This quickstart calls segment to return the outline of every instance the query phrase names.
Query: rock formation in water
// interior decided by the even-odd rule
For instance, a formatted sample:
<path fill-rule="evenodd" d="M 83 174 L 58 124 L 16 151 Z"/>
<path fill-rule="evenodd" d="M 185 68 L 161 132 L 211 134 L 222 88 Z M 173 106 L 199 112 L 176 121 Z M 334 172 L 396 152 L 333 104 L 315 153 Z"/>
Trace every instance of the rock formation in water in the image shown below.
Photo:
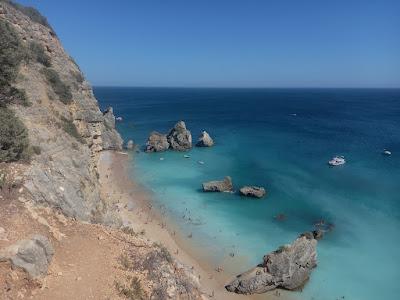
<path fill-rule="evenodd" d="M 206 182 L 202 184 L 203 190 L 203 191 L 208 192 L 229 192 L 233 191 L 233 185 L 231 177 L 228 176 L 223 179 L 224 180 L 218 181 L 219 180 Z"/>
<path fill-rule="evenodd" d="M 133 150 L 135 146 L 135 145 L 133 141 L 134 140 L 129 140 L 126 145 L 126 149 L 129 150 Z"/>
<path fill-rule="evenodd" d="M 214 145 L 214 141 L 213 140 L 210 136 L 206 131 L 202 131 L 198 139 L 198 142 L 196 144 L 197 147 L 210 147 Z"/>
<path fill-rule="evenodd" d="M 153 131 L 150 135 L 146 144 L 146 152 L 160 152 L 168 150 L 168 149 L 170 145 L 167 139 L 167 136 L 158 132 Z"/>
<path fill-rule="evenodd" d="M 48 274 L 47 273 L 48 267 L 51 261 L 54 254 L 54 250 L 52 246 L 47 238 L 41 235 L 34 235 L 28 240 L 21 240 L 5 249 L 0 250 L 0 261 L 10 261 L 14 267 L 18 267 L 24 269 L 30 276 L 34 278 Z"/>
<path fill-rule="evenodd" d="M 291 244 L 283 246 L 277 250 L 264 256 L 263 263 L 248 271 L 239 275 L 233 281 L 226 285 L 226 289 L 231 292 L 242 294 L 246 294 L 263 293 L 278 288 L 282 288 L 290 290 L 294 290 L 300 288 L 306 283 L 310 276 L 312 269 L 317 266 L 317 254 L 316 250 L 317 242 L 313 233 L 308 232 L 301 235 Z"/>
<path fill-rule="evenodd" d="M 169 145 L 172 150 L 181 151 L 186 151 L 192 148 L 192 138 L 191 133 L 186 127 L 186 125 L 184 121 L 178 121 L 180 122 L 176 123 L 174 127 L 172 128 L 167 136 L 167 138 Z"/>
<path fill-rule="evenodd" d="M 266 191 L 263 187 L 251 186 L 245 186 L 241 188 L 240 189 L 240 194 L 244 196 L 259 198 L 263 198 L 266 193 Z"/>

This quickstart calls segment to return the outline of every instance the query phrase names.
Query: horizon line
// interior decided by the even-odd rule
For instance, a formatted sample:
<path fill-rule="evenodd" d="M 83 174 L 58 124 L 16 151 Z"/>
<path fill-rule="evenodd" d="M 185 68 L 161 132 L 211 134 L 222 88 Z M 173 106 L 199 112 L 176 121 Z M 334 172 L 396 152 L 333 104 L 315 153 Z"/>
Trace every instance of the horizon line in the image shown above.
<path fill-rule="evenodd" d="M 400 85 L 399 87 L 361 87 L 363 86 L 346 87 L 340 86 L 334 87 L 308 86 L 301 87 L 291 86 L 293 87 L 288 86 L 262 87 L 263 86 L 257 87 L 258 86 L 251 87 L 239 86 L 235 87 L 225 86 L 158 86 L 124 85 L 105 85 L 93 84 L 92 87 L 103 87 L 112 88 L 110 87 L 119 88 L 166 88 L 199 89 L 400 89 Z"/>

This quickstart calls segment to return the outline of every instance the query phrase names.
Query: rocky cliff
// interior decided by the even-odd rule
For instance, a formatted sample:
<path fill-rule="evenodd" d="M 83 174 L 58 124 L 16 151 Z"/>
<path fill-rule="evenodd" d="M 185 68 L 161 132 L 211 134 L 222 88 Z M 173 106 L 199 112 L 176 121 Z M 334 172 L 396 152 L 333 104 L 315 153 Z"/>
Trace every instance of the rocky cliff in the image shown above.
<path fill-rule="evenodd" d="M 29 163 L 21 164 L 21 179 L 32 200 L 60 209 L 66 215 L 87 221 L 105 221 L 105 206 L 100 197 L 97 168 L 100 151 L 108 149 L 121 149 L 123 141 L 115 129 L 114 117 L 109 109 L 104 115 L 100 110 L 91 88 L 78 66 L 63 48 L 59 39 L 47 22 L 37 11 L 14 4 L 4 0 L 0 0 L 0 18 L 2 44 L 0 50 L 5 60 L 1 67 L 1 76 L 0 104 L 8 110 L 13 111 L 26 128 L 31 152 Z M 20 103 L 17 98 L 23 98 L 25 106 Z M 22 55 L 15 56 L 15 52 Z M 11 61 L 12 53 L 15 57 Z M 11 69 L 15 71 L 13 76 Z"/>

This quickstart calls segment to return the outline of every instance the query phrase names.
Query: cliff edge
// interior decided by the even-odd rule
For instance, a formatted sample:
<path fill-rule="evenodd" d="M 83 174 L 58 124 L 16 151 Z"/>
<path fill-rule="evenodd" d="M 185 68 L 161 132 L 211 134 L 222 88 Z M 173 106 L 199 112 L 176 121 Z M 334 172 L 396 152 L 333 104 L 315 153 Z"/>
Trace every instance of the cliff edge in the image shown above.
<path fill-rule="evenodd" d="M 59 39 L 44 17 L 32 8 L 27 8 L 11 2 L 2 0 L 0 4 L 1 52 L 2 59 L 0 79 L 1 84 L 0 103 L 2 110 L 13 113 L 24 125 L 28 141 L 22 156 L 8 159 L 14 161 L 29 160 L 29 163 L 21 164 L 21 180 L 33 201 L 46 204 L 59 209 L 68 216 L 86 221 L 107 222 L 104 218 L 106 210 L 100 197 L 98 179 L 98 160 L 100 151 L 112 149 L 117 150 L 122 148 L 122 140 L 115 128 L 115 122 L 110 121 L 114 116 L 108 112 L 103 114 L 100 110 L 91 88 L 78 66 L 63 48 Z"/>

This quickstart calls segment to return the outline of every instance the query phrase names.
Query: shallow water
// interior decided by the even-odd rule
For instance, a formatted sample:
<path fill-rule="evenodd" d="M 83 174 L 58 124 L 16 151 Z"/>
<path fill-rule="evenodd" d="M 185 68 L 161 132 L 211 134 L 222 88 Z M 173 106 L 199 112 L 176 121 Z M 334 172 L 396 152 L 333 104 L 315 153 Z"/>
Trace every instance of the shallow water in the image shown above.
<path fill-rule="evenodd" d="M 195 140 L 202 129 L 208 130 L 217 144 L 211 148 L 195 148 L 189 152 L 190 159 L 184 158 L 184 153 L 171 152 L 152 154 L 141 153 L 134 156 L 135 178 L 154 192 L 157 204 L 164 206 L 168 216 L 174 219 L 184 234 L 193 234 L 191 242 L 211 264 L 224 265 L 232 261 L 233 272 L 241 272 L 259 262 L 265 253 L 293 240 L 301 232 L 314 229 L 314 223 L 322 219 L 335 226 L 318 245 L 318 265 L 304 291 L 294 294 L 300 299 L 328 300 L 333 299 L 398 299 L 400 291 L 398 283 L 400 259 L 400 135 L 400 90 L 363 89 L 182 89 L 160 88 L 95 88 L 95 93 L 102 107 L 112 105 L 116 115 L 125 119 L 117 126 L 125 140 L 132 139 L 142 146 L 151 130 L 166 132 L 179 120 L 184 119 Z M 236 194 L 223 194 L 204 193 L 200 190 L 202 181 L 222 178 L 230 174 L 236 188 L 245 185 L 262 185 L 268 190 L 268 196 L 263 199 L 243 198 Z M 344 166 L 329 168 L 326 162 L 334 155 L 345 155 L 347 162 Z M 381 154 L 384 148 L 390 149 L 394 155 L 386 157 Z M 287 218 L 281 222 L 274 218 L 283 213 Z M 204 165 L 197 164 L 199 160 L 205 161 Z M 235 253 L 233 259 L 228 253 Z"/>

